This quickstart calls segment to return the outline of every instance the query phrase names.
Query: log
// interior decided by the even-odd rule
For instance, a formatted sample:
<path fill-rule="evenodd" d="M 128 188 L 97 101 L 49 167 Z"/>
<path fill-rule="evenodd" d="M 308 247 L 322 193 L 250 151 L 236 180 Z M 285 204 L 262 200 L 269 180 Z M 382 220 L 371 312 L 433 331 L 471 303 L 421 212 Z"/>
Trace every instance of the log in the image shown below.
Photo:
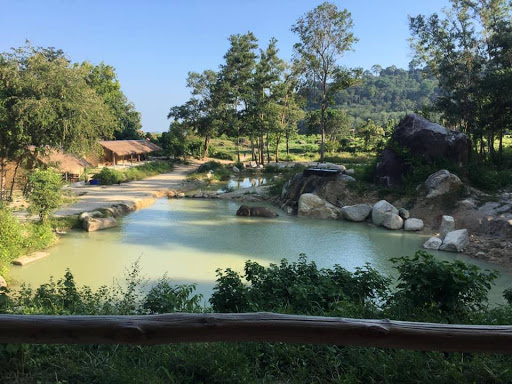
<path fill-rule="evenodd" d="M 40 252 L 35 252 L 29 255 L 19 257 L 13 261 L 12 262 L 13 265 L 22 266 L 29 264 L 44 258 L 50 255 L 50 253 L 48 252 L 38 251 Z"/>
<path fill-rule="evenodd" d="M 219 314 L 212 313 L 198 314 L 174 313 L 176 314 L 137 316 L 68 316 L 0 315 L 0 343 L 69 344 L 125 344 L 148 345 L 188 342 L 275 342 L 392 348 L 429 351 L 466 352 L 512 353 L 512 326 L 459 325 L 409 322 L 385 320 L 374 320 L 287 315 L 267 313 Z"/>

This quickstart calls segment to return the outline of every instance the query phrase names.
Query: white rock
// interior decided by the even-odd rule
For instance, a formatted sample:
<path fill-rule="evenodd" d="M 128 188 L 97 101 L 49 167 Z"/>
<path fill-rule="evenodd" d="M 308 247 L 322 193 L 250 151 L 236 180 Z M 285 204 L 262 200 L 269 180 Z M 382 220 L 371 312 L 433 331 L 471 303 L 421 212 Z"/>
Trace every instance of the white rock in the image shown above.
<path fill-rule="evenodd" d="M 87 219 L 90 218 L 96 218 L 101 217 L 103 216 L 102 212 L 98 211 L 92 211 L 90 212 L 84 212 L 80 214 L 79 219 L 80 220 L 82 221 Z"/>
<path fill-rule="evenodd" d="M 350 182 L 354 182 L 357 180 L 353 177 L 345 174 L 341 174 L 338 176 L 341 181 Z"/>
<path fill-rule="evenodd" d="M 233 165 L 232 171 L 236 173 L 240 173 L 240 169 L 238 167 L 234 166 Z"/>
<path fill-rule="evenodd" d="M 0 277 L 0 288 L 5 288 L 7 287 L 7 283 L 5 279 L 1 276 Z"/>
<path fill-rule="evenodd" d="M 265 167 L 261 164 L 258 164 L 256 168 L 258 169 L 262 169 Z"/>
<path fill-rule="evenodd" d="M 365 220 L 370 216 L 372 209 L 371 205 L 363 204 L 356 204 L 358 205 L 346 206 L 342 207 L 341 210 L 342 215 L 346 220 L 356 222 L 361 222 Z"/>
<path fill-rule="evenodd" d="M 256 161 L 251 161 L 249 164 L 251 168 L 256 168 L 257 166 L 257 165 Z"/>
<path fill-rule="evenodd" d="M 115 218 L 109 217 L 105 218 L 89 218 L 83 221 L 83 227 L 86 231 L 90 232 L 100 230 L 111 228 L 117 226 L 117 222 Z"/>
<path fill-rule="evenodd" d="M 346 167 L 345 166 L 331 163 L 325 163 L 325 164 L 327 167 L 327 169 L 332 169 L 337 170 L 341 172 L 345 171 L 346 169 Z"/>
<path fill-rule="evenodd" d="M 384 221 L 388 214 L 393 214 L 398 215 L 398 210 L 391 204 L 385 200 L 381 200 L 374 205 L 372 211 L 372 219 L 374 224 L 378 226 L 382 226 Z"/>
<path fill-rule="evenodd" d="M 467 229 L 462 229 L 460 230 L 452 231 L 448 233 L 444 239 L 442 244 L 439 249 L 444 251 L 461 252 L 469 245 L 469 237 Z"/>
<path fill-rule="evenodd" d="M 410 218 L 405 220 L 404 225 L 404 230 L 407 231 L 419 231 L 423 229 L 424 228 L 424 224 L 422 220 L 420 219 L 414 218 Z"/>
<path fill-rule="evenodd" d="M 441 245 L 442 245 L 442 240 L 439 238 L 435 237 L 431 237 L 430 239 L 426 241 L 423 245 L 423 248 L 428 249 L 434 250 L 438 250 Z"/>
<path fill-rule="evenodd" d="M 441 170 L 429 176 L 425 182 L 425 185 L 427 192 L 426 198 L 432 198 L 440 196 L 447 193 L 455 191 L 463 185 L 460 179 L 455 175 L 446 170 Z"/>
<path fill-rule="evenodd" d="M 440 230 L 440 236 L 441 240 L 444 240 L 445 236 L 448 235 L 446 234 L 455 230 L 455 222 L 453 217 L 451 216 L 443 215 Z"/>
<path fill-rule="evenodd" d="M 382 225 L 386 228 L 394 230 L 402 229 L 404 225 L 404 222 L 402 218 L 397 214 L 390 213 L 388 214 L 387 214 L 383 221 Z"/>
<path fill-rule="evenodd" d="M 306 217 L 323 218 L 321 219 L 330 218 L 335 219 L 339 217 L 340 213 L 340 209 L 329 203 L 318 196 L 314 194 L 310 193 L 306 193 L 301 195 L 298 202 L 298 216 Z"/>
<path fill-rule="evenodd" d="M 355 170 L 353 169 L 346 169 L 345 172 L 345 174 L 349 175 L 353 175 L 355 174 Z"/>

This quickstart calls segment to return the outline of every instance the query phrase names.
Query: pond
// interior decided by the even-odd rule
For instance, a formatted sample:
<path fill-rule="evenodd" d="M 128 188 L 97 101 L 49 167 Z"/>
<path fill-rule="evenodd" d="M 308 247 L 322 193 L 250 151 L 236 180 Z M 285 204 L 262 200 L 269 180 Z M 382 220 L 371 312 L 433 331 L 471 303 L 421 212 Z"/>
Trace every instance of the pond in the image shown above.
<path fill-rule="evenodd" d="M 119 227 L 98 232 L 72 231 L 65 235 L 58 245 L 50 249 L 50 256 L 38 262 L 22 267 L 12 267 L 11 274 L 16 281 L 29 283 L 33 286 L 47 282 L 52 275 L 56 278 L 62 277 L 66 268 L 70 268 L 78 283 L 97 287 L 110 284 L 116 279 L 121 281 L 128 267 L 138 260 L 143 273 L 150 285 L 165 274 L 176 283 L 197 283 L 199 292 L 208 297 L 214 285 L 217 268 L 231 268 L 242 272 L 245 261 L 250 259 L 266 265 L 278 262 L 283 258 L 293 261 L 297 260 L 300 253 L 304 253 L 320 267 L 331 267 L 338 264 L 352 271 L 357 267 L 368 263 L 385 275 L 396 275 L 389 258 L 414 254 L 426 239 L 418 234 L 387 230 L 362 223 L 328 220 L 319 220 L 290 216 L 280 210 L 277 219 L 237 217 L 235 213 L 241 203 L 221 200 L 159 199 L 153 206 L 130 214 L 119 221 Z M 436 257 L 446 260 L 460 259 L 476 264 L 481 267 L 500 270 L 501 276 L 492 292 L 492 302 L 502 302 L 501 293 L 511 282 L 512 271 L 452 253 L 436 252 Z"/>

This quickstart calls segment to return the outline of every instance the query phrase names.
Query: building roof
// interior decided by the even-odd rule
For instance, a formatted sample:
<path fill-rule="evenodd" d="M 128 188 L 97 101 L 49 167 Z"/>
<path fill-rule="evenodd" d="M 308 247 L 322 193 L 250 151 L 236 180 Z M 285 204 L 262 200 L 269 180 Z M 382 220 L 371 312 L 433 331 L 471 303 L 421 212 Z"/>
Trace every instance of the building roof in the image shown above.
<path fill-rule="evenodd" d="M 153 152 L 163 150 L 158 145 L 154 144 L 149 141 L 145 140 L 115 140 L 111 141 L 99 141 L 100 145 L 105 148 L 120 156 L 141 154 Z"/>
<path fill-rule="evenodd" d="M 89 162 L 83 158 L 80 158 L 71 154 L 64 153 L 62 150 L 49 150 L 46 156 L 40 155 L 37 156 L 37 159 L 43 163 L 50 166 L 54 166 L 62 172 L 73 174 L 82 174 L 85 167 L 93 167 L 93 165 Z"/>

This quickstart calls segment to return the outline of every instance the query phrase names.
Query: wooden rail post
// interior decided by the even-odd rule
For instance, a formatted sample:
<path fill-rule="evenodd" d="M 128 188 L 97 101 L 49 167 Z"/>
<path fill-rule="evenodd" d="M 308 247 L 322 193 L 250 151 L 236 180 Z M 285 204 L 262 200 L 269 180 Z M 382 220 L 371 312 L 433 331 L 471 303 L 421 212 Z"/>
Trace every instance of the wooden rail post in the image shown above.
<path fill-rule="evenodd" d="M 188 342 L 274 342 L 309 344 L 322 344 L 455 352 L 512 353 L 512 326 L 459 325 L 409 322 L 384 320 L 374 320 L 287 315 L 267 313 L 218 314 L 214 313 L 200 314 L 175 313 L 174 314 L 139 316 L 90 316 L 0 315 L 0 343 L 69 344 L 126 344 L 149 345 Z"/>

